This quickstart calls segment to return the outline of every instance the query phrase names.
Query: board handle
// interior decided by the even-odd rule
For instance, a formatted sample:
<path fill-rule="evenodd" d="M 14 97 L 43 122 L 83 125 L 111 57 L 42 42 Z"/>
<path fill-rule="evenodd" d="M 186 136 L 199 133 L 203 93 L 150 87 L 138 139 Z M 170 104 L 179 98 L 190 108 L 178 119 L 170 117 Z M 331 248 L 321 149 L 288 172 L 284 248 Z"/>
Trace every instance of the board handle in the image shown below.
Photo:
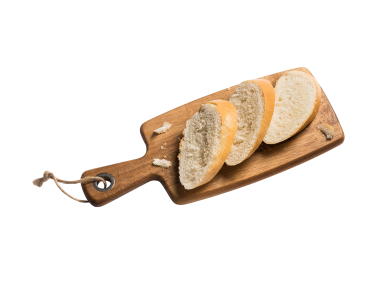
<path fill-rule="evenodd" d="M 137 159 L 116 164 L 89 170 L 83 173 L 81 177 L 95 176 L 99 175 L 111 183 L 109 184 L 106 189 L 100 188 L 102 187 L 95 182 L 88 183 L 86 184 L 82 184 L 83 191 L 87 199 L 92 205 L 97 207 L 102 206 L 112 201 L 137 188 L 150 181 L 157 179 L 157 176 L 150 169 L 153 161 L 147 154 L 143 157 Z"/>

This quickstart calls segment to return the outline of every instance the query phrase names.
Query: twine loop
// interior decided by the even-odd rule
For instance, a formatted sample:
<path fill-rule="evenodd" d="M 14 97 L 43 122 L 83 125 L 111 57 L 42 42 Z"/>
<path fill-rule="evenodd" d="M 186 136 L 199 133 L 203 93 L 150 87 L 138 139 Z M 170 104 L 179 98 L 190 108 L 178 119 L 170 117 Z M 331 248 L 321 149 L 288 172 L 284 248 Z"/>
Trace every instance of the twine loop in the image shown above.
<path fill-rule="evenodd" d="M 106 181 L 104 178 L 100 177 L 85 177 L 81 179 L 73 181 L 67 181 L 56 178 L 54 174 L 48 171 L 45 171 L 42 178 L 35 179 L 33 182 L 34 186 L 42 187 L 43 183 L 44 183 L 50 179 L 53 179 L 56 184 L 61 191 L 70 198 L 79 202 L 86 203 L 89 201 L 87 200 L 81 200 L 74 197 L 73 197 L 64 191 L 58 183 L 71 184 L 83 183 L 87 183 L 95 181 L 99 181 L 104 183 L 104 188 L 108 187 L 107 186 Z"/>

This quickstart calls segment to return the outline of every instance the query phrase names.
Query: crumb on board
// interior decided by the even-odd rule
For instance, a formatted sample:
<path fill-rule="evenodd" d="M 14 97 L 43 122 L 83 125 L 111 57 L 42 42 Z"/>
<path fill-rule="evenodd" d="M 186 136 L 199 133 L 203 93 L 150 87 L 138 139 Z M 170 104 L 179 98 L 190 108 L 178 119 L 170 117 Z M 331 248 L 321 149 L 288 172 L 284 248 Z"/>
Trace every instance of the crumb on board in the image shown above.
<path fill-rule="evenodd" d="M 168 158 L 168 156 L 166 155 L 162 156 L 165 158 Z"/>
<path fill-rule="evenodd" d="M 158 166 L 162 168 L 166 168 L 166 169 L 170 167 L 171 166 L 171 162 L 165 159 L 154 159 L 153 164 L 153 165 Z"/>
<path fill-rule="evenodd" d="M 160 134 L 164 133 L 169 130 L 172 125 L 172 124 L 168 122 L 164 122 L 163 126 L 153 131 L 155 132 L 153 133 Z"/>
<path fill-rule="evenodd" d="M 317 129 L 319 129 L 319 126 L 317 126 Z"/>
<path fill-rule="evenodd" d="M 167 144 L 165 143 L 162 145 L 165 146 Z"/>
<path fill-rule="evenodd" d="M 230 87 L 228 87 L 227 90 L 230 90 Z"/>
<path fill-rule="evenodd" d="M 162 150 L 167 149 L 163 147 L 165 146 L 161 146 L 161 147 Z"/>
<path fill-rule="evenodd" d="M 325 123 L 324 122 L 321 126 L 321 129 L 320 129 L 323 134 L 324 138 L 326 135 L 326 139 L 330 140 L 331 139 L 332 139 L 334 135 L 334 131 L 332 127 L 329 125 Z"/>

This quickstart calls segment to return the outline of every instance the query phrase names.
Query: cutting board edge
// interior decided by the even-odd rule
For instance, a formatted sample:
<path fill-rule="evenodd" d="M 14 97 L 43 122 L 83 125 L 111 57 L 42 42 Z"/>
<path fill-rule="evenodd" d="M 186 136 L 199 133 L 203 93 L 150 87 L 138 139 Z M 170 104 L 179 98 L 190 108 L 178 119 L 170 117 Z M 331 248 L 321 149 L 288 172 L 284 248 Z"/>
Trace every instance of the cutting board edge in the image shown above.
<path fill-rule="evenodd" d="M 297 159 L 294 159 L 287 163 L 281 165 L 277 167 L 265 172 L 258 176 L 255 176 L 250 179 L 245 180 L 238 182 L 232 184 L 224 187 L 223 190 L 218 190 L 212 191 L 208 193 L 209 195 L 205 197 L 197 198 L 192 196 L 188 198 L 182 196 L 176 199 L 169 191 L 163 183 L 161 182 L 173 202 L 178 205 L 183 205 L 193 203 L 198 201 L 203 200 L 226 193 L 240 188 L 260 181 L 270 177 L 288 170 L 319 156 L 339 146 L 343 143 L 345 139 L 345 135 L 339 123 L 338 125 L 341 129 L 341 136 L 335 139 L 333 143 L 329 143 L 324 147 L 320 148 L 305 155 Z"/>
<path fill-rule="evenodd" d="M 151 182 L 157 181 L 161 180 L 161 176 L 155 173 L 152 173 L 148 179 L 142 184 L 139 184 L 120 194 L 114 195 L 113 197 L 107 198 L 98 199 L 93 196 L 93 195 L 89 193 L 90 188 L 91 190 L 92 183 L 82 184 L 80 184 L 83 193 L 85 198 L 92 207 L 96 208 L 100 208 L 105 206 L 123 197 L 144 186 Z"/>

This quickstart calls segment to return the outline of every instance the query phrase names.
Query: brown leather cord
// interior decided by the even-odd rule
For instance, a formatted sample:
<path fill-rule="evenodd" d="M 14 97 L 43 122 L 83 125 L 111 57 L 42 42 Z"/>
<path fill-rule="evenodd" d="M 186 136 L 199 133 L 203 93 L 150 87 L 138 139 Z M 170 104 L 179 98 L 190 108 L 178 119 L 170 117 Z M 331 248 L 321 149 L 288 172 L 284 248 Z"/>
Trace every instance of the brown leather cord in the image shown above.
<path fill-rule="evenodd" d="M 87 200 L 81 200 L 71 196 L 62 189 L 58 183 L 58 182 L 66 184 L 88 183 L 91 182 L 95 181 L 95 180 L 103 182 L 105 186 L 104 188 L 108 187 L 107 186 L 105 179 L 101 177 L 87 177 L 74 181 L 67 181 L 56 178 L 54 174 L 48 171 L 45 171 L 43 176 L 42 178 L 34 179 L 33 184 L 39 187 L 41 187 L 42 186 L 44 182 L 48 181 L 49 179 L 53 179 L 60 190 L 66 195 L 72 199 L 77 201 L 79 202 L 86 203 L 89 201 Z"/>

